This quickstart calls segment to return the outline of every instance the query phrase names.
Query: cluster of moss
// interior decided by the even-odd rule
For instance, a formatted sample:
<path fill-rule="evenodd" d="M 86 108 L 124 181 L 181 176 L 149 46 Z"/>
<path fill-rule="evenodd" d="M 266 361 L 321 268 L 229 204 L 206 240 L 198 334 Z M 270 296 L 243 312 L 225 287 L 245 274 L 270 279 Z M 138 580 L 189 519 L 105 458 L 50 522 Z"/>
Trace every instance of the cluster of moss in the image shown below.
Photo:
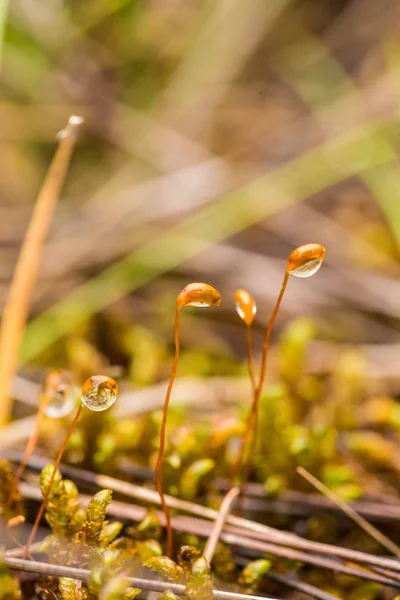
<path fill-rule="evenodd" d="M 315 331 L 312 321 L 301 319 L 290 324 L 283 334 L 278 353 L 275 380 L 267 385 L 260 404 L 258 447 L 252 478 L 262 483 L 268 493 L 275 494 L 290 489 L 308 489 L 296 473 L 295 466 L 303 465 L 346 500 L 353 500 L 362 494 L 365 481 L 357 467 L 357 461 L 368 459 L 375 467 L 396 468 L 396 455 L 395 444 L 390 444 L 381 433 L 382 428 L 391 428 L 395 434 L 400 425 L 399 408 L 392 398 L 369 397 L 365 382 L 365 367 L 362 353 L 356 348 L 347 348 L 339 357 L 331 374 L 310 374 L 304 366 L 312 345 Z M 165 460 L 165 479 L 167 492 L 189 500 L 208 491 L 207 483 L 218 477 L 226 477 L 236 457 L 238 440 L 243 431 L 243 424 L 249 408 L 250 394 L 244 399 L 239 412 L 219 414 L 217 420 L 196 415 L 180 408 L 169 411 Z M 94 449 L 93 460 L 95 469 L 125 477 L 128 464 L 153 468 L 158 442 L 160 411 L 128 420 L 106 422 L 90 445 Z M 353 460 L 347 460 L 350 452 Z"/>
<path fill-rule="evenodd" d="M 384 395 L 371 395 L 366 385 L 364 360 L 358 348 L 348 348 L 340 354 L 331 373 L 310 374 L 305 365 L 312 349 L 315 331 L 312 321 L 301 319 L 290 324 L 284 332 L 274 363 L 274 380 L 268 382 L 260 404 L 259 434 L 252 479 L 261 483 L 269 494 L 279 494 L 289 489 L 310 490 L 296 473 L 295 467 L 302 464 L 344 499 L 353 500 L 367 492 L 371 478 L 365 472 L 378 472 L 381 489 L 398 489 L 398 434 L 400 427 L 400 410 L 395 400 Z M 110 490 L 99 491 L 85 509 L 80 503 L 76 485 L 57 474 L 47 503 L 46 518 L 52 532 L 41 547 L 55 563 L 90 568 L 92 576 L 87 584 L 65 578 L 40 581 L 41 590 L 50 590 L 63 600 L 100 598 L 114 600 L 134 597 L 137 591 L 129 588 L 126 578 L 128 572 L 142 572 L 144 565 L 164 575 L 167 580 L 184 584 L 191 599 L 207 598 L 211 591 L 211 573 L 201 556 L 202 541 L 192 536 L 180 536 L 182 547 L 176 563 L 163 556 L 161 527 L 153 511 L 136 529 L 123 529 L 121 523 L 105 521 L 106 511 L 111 498 Z M 228 409 L 216 420 L 195 414 L 181 408 L 171 410 L 168 421 L 164 476 L 166 492 L 180 497 L 218 507 L 222 496 L 215 483 L 229 473 L 236 456 L 238 443 L 250 400 L 245 398 L 238 412 Z M 118 421 L 107 415 L 94 426 L 84 420 L 69 448 L 69 455 L 75 462 L 123 478 L 135 473 L 138 465 L 151 478 L 158 445 L 160 412 Z M 267 555 L 240 570 L 229 548 L 219 543 L 212 565 L 213 583 L 222 581 L 246 590 L 255 590 L 270 568 L 284 573 L 299 570 L 301 566 Z M 353 599 L 381 597 L 378 585 L 361 583 L 353 578 L 319 573 L 317 569 L 309 569 L 301 576 L 317 586 Z M 304 522 L 304 532 L 314 539 L 361 548 L 367 543 L 365 535 L 338 531 L 334 517 L 314 515 Z M 12 476 L 9 465 L 3 461 L 0 465 L 0 506 L 4 506 Z M 270 523 L 291 528 L 291 517 L 280 514 L 268 517 Z M 49 464 L 42 472 L 40 482 L 42 493 L 46 491 L 54 467 Z M 17 494 L 11 514 L 23 514 L 21 496 Z M 369 551 L 380 550 L 368 539 Z M 390 535 L 397 537 L 395 528 Z"/>

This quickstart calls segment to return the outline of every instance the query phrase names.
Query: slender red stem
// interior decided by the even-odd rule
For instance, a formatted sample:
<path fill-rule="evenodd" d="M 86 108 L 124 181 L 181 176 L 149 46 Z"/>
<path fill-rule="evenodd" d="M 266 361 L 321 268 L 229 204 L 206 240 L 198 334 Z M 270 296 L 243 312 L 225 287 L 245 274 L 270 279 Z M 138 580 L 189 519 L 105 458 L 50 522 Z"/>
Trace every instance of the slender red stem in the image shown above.
<path fill-rule="evenodd" d="M 263 345 L 263 350 L 261 362 L 260 378 L 259 383 L 257 390 L 257 401 L 259 400 L 264 382 L 267 367 L 267 363 L 269 344 L 272 329 L 276 319 L 287 285 L 290 273 L 286 270 L 279 295 L 273 311 L 267 326 L 266 332 Z"/>
<path fill-rule="evenodd" d="M 246 421 L 245 430 L 242 437 L 237 457 L 231 471 L 230 478 L 230 488 L 234 485 L 234 481 L 237 475 L 243 460 L 246 442 L 252 427 L 252 415 L 250 410 Z M 252 329 L 251 324 L 246 324 L 246 336 L 247 348 L 248 370 L 253 396 L 253 403 L 257 387 L 254 372 L 253 358 L 252 341 Z"/>
<path fill-rule="evenodd" d="M 42 503 L 40 507 L 27 542 L 25 548 L 23 557 L 26 558 L 29 552 L 29 549 L 34 539 L 46 506 L 54 480 L 69 440 L 79 418 L 83 408 L 83 404 L 81 403 L 75 416 L 70 426 L 57 457 L 54 466 L 53 472 L 46 491 L 43 497 Z"/>
<path fill-rule="evenodd" d="M 259 402 L 267 370 L 267 364 L 269 345 L 272 329 L 276 319 L 287 285 L 290 273 L 286 269 L 279 295 L 268 323 L 264 339 L 261 363 L 259 383 L 254 392 L 253 400 L 247 422 L 246 429 L 241 441 L 241 445 L 239 451 L 239 456 L 231 473 L 230 480 L 232 486 L 238 474 L 243 457 L 245 446 L 248 439 L 254 422 L 253 439 L 249 454 L 249 461 L 246 468 L 247 475 L 250 473 L 257 440 L 256 431 L 258 420 L 258 410 Z"/>
<path fill-rule="evenodd" d="M 15 474 L 11 485 L 9 495 L 5 507 L 6 513 L 10 508 L 14 499 L 19 483 L 30 457 L 36 445 L 40 430 L 40 428 L 48 402 L 48 398 L 46 396 L 40 404 L 38 410 L 36 417 L 34 428 L 26 446 L 22 460 Z"/>
<path fill-rule="evenodd" d="M 180 348 L 179 332 L 180 326 L 180 306 L 177 304 L 175 316 L 174 336 L 175 346 L 175 354 L 172 369 L 164 402 L 162 419 L 160 431 L 160 440 L 159 451 L 155 468 L 155 473 L 156 487 L 159 494 L 162 508 L 166 519 L 167 539 L 167 554 L 169 558 L 173 559 L 173 544 L 171 518 L 170 513 L 164 495 L 162 483 L 162 465 L 165 446 L 166 428 L 168 409 L 172 389 L 176 376 L 177 368 L 179 360 Z"/>
<path fill-rule="evenodd" d="M 246 337 L 247 347 L 248 367 L 248 371 L 252 389 L 254 395 L 256 388 L 256 382 L 255 378 L 253 361 L 252 338 L 252 324 L 246 324 Z"/>

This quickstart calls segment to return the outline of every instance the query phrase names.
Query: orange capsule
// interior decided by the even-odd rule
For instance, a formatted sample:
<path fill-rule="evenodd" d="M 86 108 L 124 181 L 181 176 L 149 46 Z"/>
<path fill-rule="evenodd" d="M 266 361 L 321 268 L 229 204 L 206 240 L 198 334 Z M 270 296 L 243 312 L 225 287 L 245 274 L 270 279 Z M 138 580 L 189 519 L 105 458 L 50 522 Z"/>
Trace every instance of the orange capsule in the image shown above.
<path fill-rule="evenodd" d="M 177 305 L 181 308 L 185 306 L 207 307 L 220 305 L 221 297 L 218 291 L 213 287 L 205 283 L 197 282 L 186 285 L 177 297 Z"/>
<path fill-rule="evenodd" d="M 236 310 L 241 319 L 248 325 L 252 325 L 251 324 L 257 312 L 257 307 L 255 301 L 248 291 L 244 289 L 238 289 L 235 293 L 235 300 Z"/>
<path fill-rule="evenodd" d="M 290 255 L 287 262 L 287 271 L 291 274 L 303 278 L 311 276 L 317 272 L 321 266 L 323 262 L 326 250 L 322 245 L 315 243 L 309 243 L 296 248 Z"/>

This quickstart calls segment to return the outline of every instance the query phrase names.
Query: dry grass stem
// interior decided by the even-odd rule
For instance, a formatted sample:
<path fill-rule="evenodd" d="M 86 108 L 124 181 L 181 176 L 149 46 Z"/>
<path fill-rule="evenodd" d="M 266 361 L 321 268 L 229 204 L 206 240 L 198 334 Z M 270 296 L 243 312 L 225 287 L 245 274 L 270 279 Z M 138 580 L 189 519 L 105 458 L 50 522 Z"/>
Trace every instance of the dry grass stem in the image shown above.
<path fill-rule="evenodd" d="M 288 546 L 309 552 L 313 552 L 360 564 L 380 567 L 400 572 L 400 562 L 396 560 L 346 548 L 304 539 L 293 534 L 283 531 L 246 519 L 232 515 L 227 515 L 225 531 L 240 536 L 244 533 L 250 540 L 265 541 L 278 545 Z M 118 493 L 154 504 L 160 504 L 160 500 L 156 491 L 107 476 L 99 475 L 83 470 L 69 467 L 65 468 L 61 465 L 61 472 L 82 482 L 96 484 L 100 487 L 107 487 Z M 215 521 L 218 516 L 218 511 L 201 505 L 166 495 L 166 501 L 169 507 L 178 510 L 194 515 L 203 519 Z M 144 517 L 144 509 L 131 504 L 113 501 L 109 508 L 109 514 L 117 518 L 127 518 L 133 520 L 139 520 Z M 40 500 L 41 496 L 37 487 L 21 482 L 21 492 L 28 498 Z M 207 535 L 208 530 L 205 523 L 201 535 Z M 80 496 L 84 505 L 88 497 Z M 182 522 L 186 517 L 174 517 Z M 116 512 L 112 512 L 117 505 Z M 42 464 L 37 466 L 42 469 Z"/>
<path fill-rule="evenodd" d="M 227 544 L 235 547 L 238 553 L 255 552 L 262 554 L 269 553 L 281 557 L 333 571 L 362 579 L 400 588 L 400 583 L 391 578 L 376 574 L 363 568 L 354 567 L 342 563 L 339 559 L 343 553 L 346 559 L 354 563 L 358 562 L 363 564 L 367 567 L 373 566 L 400 571 L 400 562 L 361 552 L 354 551 L 339 547 L 320 544 L 297 538 L 305 552 L 278 544 L 276 539 L 267 541 L 256 539 L 251 539 L 247 530 L 227 526 L 221 534 L 221 540 Z M 173 527 L 178 531 L 206 538 L 211 532 L 211 524 L 204 519 L 185 516 L 173 516 L 172 521 Z M 147 511 L 144 507 L 113 500 L 107 509 L 108 515 L 120 520 L 138 522 L 145 517 Z M 25 497 L 41 501 L 40 489 L 27 484 L 21 484 L 21 490 Z M 335 559 L 321 557 L 309 553 L 318 551 L 326 546 L 330 553 Z M 79 495 L 82 506 L 87 506 L 91 498 L 85 495 Z M 157 512 L 160 523 L 165 524 L 164 513 Z"/>
<path fill-rule="evenodd" d="M 351 507 L 305 469 L 302 467 L 297 467 L 297 472 L 312 485 L 335 504 L 351 519 L 362 529 L 376 541 L 398 558 L 400 558 L 400 548 L 386 536 L 377 529 L 360 515 Z"/>
<path fill-rule="evenodd" d="M 90 575 L 90 571 L 85 569 L 70 567 L 35 561 L 24 560 L 16 557 L 6 556 L 4 561 L 11 569 L 37 573 L 42 575 L 60 577 L 67 577 L 84 581 L 88 579 Z M 149 590 L 159 592 L 171 591 L 180 596 L 185 596 L 185 587 L 184 585 L 141 578 L 129 577 L 127 580 L 129 586 L 145 590 Z M 213 590 L 214 597 L 218 600 L 277 600 L 270 597 L 263 597 L 245 594 L 241 594 L 217 590 Z"/>
<path fill-rule="evenodd" d="M 4 309 L 0 333 L 0 430 L 8 422 L 12 406 L 10 394 L 12 381 L 16 370 L 21 341 L 28 313 L 30 296 L 34 285 L 38 269 L 41 251 L 65 177 L 75 143 L 77 128 L 83 122 L 81 117 L 71 116 L 65 129 L 59 133 L 59 144 L 37 199 L 33 214 L 29 224 L 17 263 Z"/>

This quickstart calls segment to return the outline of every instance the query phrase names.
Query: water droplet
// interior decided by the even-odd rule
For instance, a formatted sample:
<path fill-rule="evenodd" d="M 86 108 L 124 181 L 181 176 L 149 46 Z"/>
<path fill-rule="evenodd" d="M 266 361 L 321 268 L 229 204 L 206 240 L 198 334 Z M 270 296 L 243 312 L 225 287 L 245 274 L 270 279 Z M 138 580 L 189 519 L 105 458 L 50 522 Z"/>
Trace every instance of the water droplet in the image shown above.
<path fill-rule="evenodd" d="M 219 292 L 213 286 L 200 282 L 187 284 L 180 293 L 177 298 L 177 302 L 180 307 L 189 306 L 202 307 L 219 306 L 221 299 Z"/>
<path fill-rule="evenodd" d="M 73 409 L 75 405 L 75 396 L 70 375 L 64 371 L 53 370 L 49 372 L 47 376 L 41 392 L 41 402 L 46 402 L 45 414 L 51 418 L 62 418 L 69 414 Z"/>
<path fill-rule="evenodd" d="M 115 380 L 107 376 L 99 375 L 91 377 L 86 380 L 82 388 L 82 403 L 88 408 L 93 411 L 102 411 L 107 409 L 113 405 L 117 397 L 118 391 L 118 386 Z"/>
<path fill-rule="evenodd" d="M 311 276 L 317 272 L 321 266 L 323 262 L 325 254 L 325 249 L 321 244 L 310 243 L 299 247 L 294 250 L 289 257 L 287 264 L 287 269 L 289 273 L 297 277 L 305 278 Z"/>
<path fill-rule="evenodd" d="M 237 313 L 244 322 L 249 325 L 251 324 L 255 316 L 257 311 L 257 307 L 255 302 L 252 296 L 245 289 L 240 289 L 235 292 L 235 304 Z"/>

